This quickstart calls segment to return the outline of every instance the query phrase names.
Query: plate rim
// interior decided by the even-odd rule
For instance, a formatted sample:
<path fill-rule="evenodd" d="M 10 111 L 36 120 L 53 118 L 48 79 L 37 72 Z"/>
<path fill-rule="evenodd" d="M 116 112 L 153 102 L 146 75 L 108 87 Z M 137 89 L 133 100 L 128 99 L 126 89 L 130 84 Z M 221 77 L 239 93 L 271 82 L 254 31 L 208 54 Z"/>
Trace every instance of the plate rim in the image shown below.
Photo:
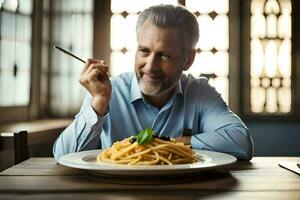
<path fill-rule="evenodd" d="M 98 173 L 115 175 L 119 174 L 120 175 L 154 175 L 164 173 L 173 174 L 177 174 L 185 172 L 189 172 L 190 173 L 205 170 L 224 167 L 233 164 L 238 160 L 235 156 L 225 153 L 205 150 L 193 149 L 197 154 L 203 155 L 209 157 L 211 160 L 207 163 L 199 163 L 172 165 L 143 165 L 139 166 L 135 165 L 115 164 L 106 163 L 101 165 L 94 163 L 90 163 L 82 160 L 83 156 L 95 156 L 105 149 L 97 149 L 95 150 L 89 150 L 77 152 L 72 153 L 64 155 L 57 159 L 58 163 L 64 166 L 72 168 L 86 170 L 93 173 Z M 215 157 L 221 156 L 224 161 L 220 163 Z M 71 160 L 74 156 L 77 160 Z"/>

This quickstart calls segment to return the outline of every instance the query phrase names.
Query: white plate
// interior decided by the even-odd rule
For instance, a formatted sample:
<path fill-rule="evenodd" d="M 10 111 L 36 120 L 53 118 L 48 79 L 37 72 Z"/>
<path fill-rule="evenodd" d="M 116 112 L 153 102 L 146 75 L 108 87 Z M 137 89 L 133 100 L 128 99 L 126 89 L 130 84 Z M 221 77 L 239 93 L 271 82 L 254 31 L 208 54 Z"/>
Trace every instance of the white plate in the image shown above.
<path fill-rule="evenodd" d="M 234 163 L 237 159 L 233 156 L 228 154 L 216 152 L 200 150 L 195 150 L 198 161 L 194 163 L 190 164 L 166 165 L 149 165 L 145 166 L 139 165 L 109 164 L 107 163 L 96 161 L 97 154 L 98 156 L 101 150 L 91 150 L 89 151 L 85 151 L 74 153 L 68 154 L 58 159 L 58 163 L 68 167 L 87 170 L 92 173 L 101 175 L 106 174 L 106 175 L 131 176 L 155 176 L 175 174 L 183 174 L 194 173 L 209 169 L 218 168 Z"/>

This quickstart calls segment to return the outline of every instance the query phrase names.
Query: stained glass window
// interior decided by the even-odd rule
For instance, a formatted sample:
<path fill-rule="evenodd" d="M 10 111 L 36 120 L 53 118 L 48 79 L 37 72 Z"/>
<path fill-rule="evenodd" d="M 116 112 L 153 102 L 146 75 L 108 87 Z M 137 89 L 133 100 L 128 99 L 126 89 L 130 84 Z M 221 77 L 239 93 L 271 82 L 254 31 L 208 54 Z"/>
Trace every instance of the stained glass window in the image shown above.
<path fill-rule="evenodd" d="M 290 0 L 251 0 L 251 40 L 250 49 L 251 53 L 250 76 L 250 97 L 251 111 L 254 113 L 271 114 L 269 113 L 280 114 L 291 112 L 291 101 L 292 97 L 291 90 L 291 4 Z"/>

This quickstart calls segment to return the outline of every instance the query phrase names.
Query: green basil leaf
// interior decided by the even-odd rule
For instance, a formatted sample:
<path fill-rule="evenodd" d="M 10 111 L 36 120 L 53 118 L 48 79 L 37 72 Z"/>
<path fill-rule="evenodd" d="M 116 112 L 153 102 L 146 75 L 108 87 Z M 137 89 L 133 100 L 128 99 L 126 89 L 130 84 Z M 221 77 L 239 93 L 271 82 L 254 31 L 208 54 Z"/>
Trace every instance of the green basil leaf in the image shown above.
<path fill-rule="evenodd" d="M 150 142 L 151 142 L 151 141 L 153 137 L 154 132 L 153 131 L 151 128 L 148 128 L 138 133 L 136 137 L 137 139 L 138 144 L 146 144 Z"/>

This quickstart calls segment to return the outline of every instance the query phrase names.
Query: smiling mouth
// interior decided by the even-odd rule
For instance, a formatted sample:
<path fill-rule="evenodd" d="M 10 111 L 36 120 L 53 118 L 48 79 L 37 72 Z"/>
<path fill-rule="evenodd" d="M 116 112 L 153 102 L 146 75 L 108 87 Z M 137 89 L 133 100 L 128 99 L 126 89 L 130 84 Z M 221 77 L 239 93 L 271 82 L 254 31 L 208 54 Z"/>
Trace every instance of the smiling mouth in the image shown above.
<path fill-rule="evenodd" d="M 143 77 L 146 81 L 157 82 L 155 81 L 160 81 L 162 78 L 162 76 L 147 74 L 143 74 L 142 78 Z"/>

